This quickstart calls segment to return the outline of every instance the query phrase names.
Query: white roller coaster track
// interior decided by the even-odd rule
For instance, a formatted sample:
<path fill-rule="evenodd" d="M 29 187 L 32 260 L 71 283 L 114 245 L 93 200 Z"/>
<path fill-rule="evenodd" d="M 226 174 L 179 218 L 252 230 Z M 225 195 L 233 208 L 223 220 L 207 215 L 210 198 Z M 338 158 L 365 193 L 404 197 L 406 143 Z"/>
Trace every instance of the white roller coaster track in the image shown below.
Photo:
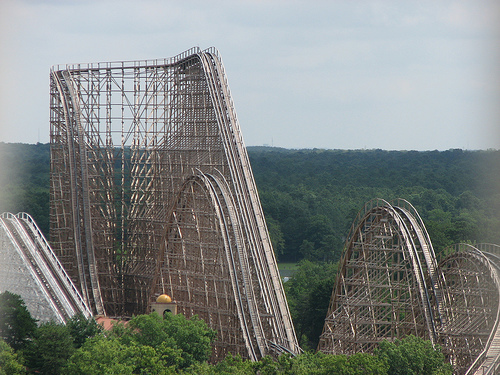
<path fill-rule="evenodd" d="M 3 213 L 0 217 L 0 223 L 6 232 L 11 242 L 44 295 L 59 322 L 64 322 L 78 313 L 82 313 L 87 318 L 93 315 L 71 280 L 56 257 L 47 241 L 30 215 L 24 213 L 20 213 L 16 215 L 9 213 Z"/>

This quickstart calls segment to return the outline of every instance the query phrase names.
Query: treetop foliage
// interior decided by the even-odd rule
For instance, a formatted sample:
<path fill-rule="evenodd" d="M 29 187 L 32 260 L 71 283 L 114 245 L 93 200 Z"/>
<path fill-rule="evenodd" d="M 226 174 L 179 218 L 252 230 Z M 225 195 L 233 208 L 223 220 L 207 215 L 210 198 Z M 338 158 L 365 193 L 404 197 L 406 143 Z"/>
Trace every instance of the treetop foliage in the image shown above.
<path fill-rule="evenodd" d="M 273 242 L 279 242 L 278 259 L 284 261 L 297 261 L 304 258 L 319 261 L 337 261 L 340 257 L 346 237 L 358 211 L 371 199 L 380 198 L 390 201 L 397 198 L 406 199 L 416 208 L 424 221 L 437 252 L 450 245 L 464 241 L 500 243 L 500 172 L 500 151 L 469 151 L 459 150 L 437 151 L 329 150 L 288 150 L 272 148 L 249 147 L 248 152 L 267 221 L 272 221 L 270 233 Z"/>
<path fill-rule="evenodd" d="M 28 367 L 31 371 L 43 374 L 50 374 L 57 375 L 66 373 L 63 369 L 71 355 L 75 352 L 74 341 L 68 326 L 51 322 L 42 324 L 36 331 L 33 338 L 22 352 Z"/>
<path fill-rule="evenodd" d="M 69 358 L 66 369 L 68 373 L 77 374 L 115 373 L 126 374 L 144 373 L 149 374 L 173 374 L 197 364 L 208 361 L 211 354 L 211 343 L 215 337 L 216 332 L 208 328 L 205 322 L 195 317 L 187 319 L 181 314 L 176 315 L 168 314 L 162 319 L 156 312 L 149 315 L 139 315 L 132 318 L 127 324 L 119 323 L 113 326 L 111 332 L 104 332 L 86 340 L 84 344 Z"/>
<path fill-rule="evenodd" d="M 249 147 L 248 152 L 274 248 L 280 261 L 294 262 L 304 258 L 314 261 L 337 261 L 340 257 L 345 238 L 356 215 L 366 202 L 374 198 L 389 199 L 406 198 L 421 214 L 437 252 L 452 244 L 463 241 L 500 243 L 500 163 L 500 150 L 468 151 L 457 149 L 445 151 L 324 150 L 293 150 L 264 147 Z M 50 144 L 12 144 L 0 143 L 2 162 L 0 181 L 0 211 L 18 212 L 24 211 L 32 215 L 42 231 L 49 238 L 49 192 Z"/>
<path fill-rule="evenodd" d="M 18 350 L 24 348 L 26 344 L 33 336 L 37 327 L 36 320 L 32 318 L 23 301 L 19 295 L 6 291 L 0 294 L 0 338 L 10 345 L 13 349 Z"/>
<path fill-rule="evenodd" d="M 50 168 L 50 145 L 39 143 L 35 145 L 27 144 L 13 144 L 0 142 L 0 158 L 1 162 L 0 171 L 0 213 L 5 212 L 13 212 L 11 213 L 25 212 L 29 213 L 35 220 L 40 228 L 48 238 L 49 225 L 49 190 Z"/>
<path fill-rule="evenodd" d="M 265 357 L 256 363 L 230 354 L 218 364 L 209 364 L 211 344 L 217 333 L 196 317 L 187 320 L 183 315 L 167 314 L 163 319 L 155 313 L 133 317 L 127 324 L 117 323 L 109 332 L 97 327 L 95 321 L 79 315 L 74 317 L 66 324 L 47 323 L 35 328 L 30 340 L 20 349 L 15 350 L 0 338 L 0 375 L 35 373 L 50 375 L 66 374 L 83 375 L 106 374 L 126 375 L 139 374 L 163 375 L 174 374 L 226 374 L 236 375 L 247 374 L 304 375 L 308 374 L 373 375 L 411 375 L 416 374 L 451 375 L 451 367 L 445 363 L 439 348 L 434 349 L 430 342 L 410 336 L 392 343 L 383 341 L 374 354 L 358 353 L 351 356 L 306 352 L 295 357 L 285 354 L 277 358 Z M 305 262 L 303 274 L 312 276 L 312 271 L 317 270 L 313 264 Z M 20 336 L 17 332 L 11 331 L 12 336 Z M 295 290 L 302 289 L 297 283 Z M 15 327 L 23 332 L 22 327 Z"/>
<path fill-rule="evenodd" d="M 295 328 L 299 344 L 304 349 L 310 349 L 314 350 L 318 345 L 319 337 L 322 331 L 336 275 L 337 268 L 337 264 L 327 263 L 316 263 L 306 260 L 302 260 L 299 264 L 296 271 L 291 279 L 284 284 L 290 311 Z"/>
<path fill-rule="evenodd" d="M 415 336 L 411 335 L 399 340 L 395 340 L 394 342 L 382 341 L 374 354 L 389 364 L 388 375 L 427 375 L 452 374 L 452 369 L 451 365 L 445 363 L 445 359 L 439 347 L 434 348 L 431 342 Z"/>
<path fill-rule="evenodd" d="M 163 318 L 154 312 L 149 315 L 139 315 L 131 319 L 127 325 L 119 325 L 114 327 L 111 337 L 117 337 L 121 343 L 128 345 L 132 343 L 141 346 L 149 346 L 155 349 L 163 349 L 167 347 L 180 350 L 180 361 L 177 368 L 186 368 L 196 362 L 203 362 L 209 360 L 211 353 L 211 342 L 216 338 L 216 332 L 208 328 L 204 321 L 196 317 L 187 320 L 182 314 L 173 315 L 168 313 Z"/>
<path fill-rule="evenodd" d="M 22 362 L 22 358 L 19 358 L 18 354 L 2 339 L 0 339 L 0 375 L 21 375 L 26 374 L 25 368 Z"/>

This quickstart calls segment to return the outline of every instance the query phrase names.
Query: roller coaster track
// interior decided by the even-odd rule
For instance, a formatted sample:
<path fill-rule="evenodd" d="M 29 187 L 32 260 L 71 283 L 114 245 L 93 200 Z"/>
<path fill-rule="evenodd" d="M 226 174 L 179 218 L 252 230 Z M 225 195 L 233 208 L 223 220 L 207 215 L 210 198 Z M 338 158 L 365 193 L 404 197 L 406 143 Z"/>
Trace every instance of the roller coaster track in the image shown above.
<path fill-rule="evenodd" d="M 78 313 L 82 313 L 85 317 L 90 317 L 91 313 L 78 291 L 60 263 L 34 221 L 31 216 L 25 213 L 14 215 L 10 213 L 3 213 L 0 217 L 0 225 L 3 236 L 7 238 L 15 252 L 22 261 L 28 272 L 37 285 L 41 300 L 46 300 L 53 313 L 53 318 L 62 323 Z M 28 296 L 26 302 L 29 309 L 31 301 Z M 23 290 L 19 292 L 23 297 Z M 19 284 L 19 288 L 24 287 Z"/>
<path fill-rule="evenodd" d="M 500 248 L 498 245 L 486 244 L 473 245 L 461 244 L 452 249 L 456 252 L 451 254 L 440 263 L 445 264 L 458 257 L 467 257 L 469 263 L 473 263 L 477 267 L 480 266 L 480 288 L 473 288 L 469 293 L 468 289 L 471 283 L 462 283 L 461 287 L 465 289 L 464 293 L 479 295 L 483 300 L 489 297 L 489 303 L 475 303 L 470 296 L 467 299 L 473 310 L 483 310 L 484 315 L 488 314 L 488 319 L 475 318 L 467 329 L 467 324 L 460 323 L 458 328 L 462 330 L 461 337 L 469 337 L 471 332 L 482 332 L 482 349 L 468 369 L 466 375 L 497 374 L 500 367 L 500 255 Z M 453 295 L 456 288 L 452 287 L 448 287 Z M 463 309 L 463 303 L 454 303 Z M 475 267 L 468 266 L 468 270 L 473 270 Z M 484 292 L 478 294 L 477 289 L 481 291 L 488 289 Z M 486 282 L 489 288 L 484 287 Z"/>
<path fill-rule="evenodd" d="M 295 354 L 300 351 L 295 334 L 250 165 L 239 126 L 221 58 L 217 50 L 194 48 L 170 59 L 73 65 L 52 68 L 51 76 L 51 237 L 55 253 L 96 315 L 129 316 L 147 312 L 159 294 L 167 293 L 176 301 L 178 311 L 189 317 L 197 314 L 218 332 L 211 359 L 216 362 L 230 352 L 253 360 L 285 352 Z"/>
<path fill-rule="evenodd" d="M 214 363 L 230 353 L 257 360 L 267 355 L 300 353 L 248 158 L 221 59 L 216 49 L 192 49 L 170 59 L 54 66 L 51 72 L 51 196 L 50 221 L 53 251 L 28 214 L 3 214 L 0 218 L 0 239 L 22 264 L 61 323 L 77 313 L 126 317 L 147 312 L 158 295 L 168 293 L 175 301 L 178 311 L 189 317 L 197 315 L 218 333 L 211 353 Z M 459 245 L 437 261 L 429 236 L 417 211 L 406 200 L 387 201 L 376 199 L 366 204 L 353 223 L 340 265 L 318 349 L 326 353 L 345 354 L 373 351 L 381 340 L 394 340 L 412 334 L 440 345 L 458 374 L 498 374 L 500 366 L 500 247 L 493 245 Z"/>
<path fill-rule="evenodd" d="M 459 245 L 446 250 L 442 260 L 438 263 L 428 234 L 418 213 L 407 201 L 400 199 L 390 203 L 379 199 L 368 202 L 354 222 L 344 250 L 318 350 L 328 353 L 347 354 L 358 352 L 372 352 L 380 341 L 397 339 L 412 334 L 442 346 L 444 352 L 458 374 L 497 374 L 500 366 L 500 247 L 495 245 Z"/>
<path fill-rule="evenodd" d="M 93 301 L 97 314 L 105 315 L 97 274 L 92 233 L 92 224 L 90 217 L 89 182 L 86 149 L 82 126 L 80 122 L 81 115 L 78 103 L 78 94 L 71 76 L 68 71 L 60 71 L 53 75 L 55 83 L 60 91 L 65 93 L 61 97 L 62 107 L 67 128 L 67 137 L 68 153 L 70 166 L 71 198 L 72 209 L 76 212 L 82 211 L 83 225 L 79 225 L 77 221 L 73 223 L 77 262 L 78 267 L 81 278 L 81 289 L 88 305 L 89 301 L 89 290 L 86 279 L 90 280 Z M 78 220 L 78 216 L 74 215 L 72 220 Z M 89 261 L 84 263 L 85 255 Z M 76 189 L 79 183 L 82 189 Z M 86 255 L 82 254 L 85 249 Z"/>

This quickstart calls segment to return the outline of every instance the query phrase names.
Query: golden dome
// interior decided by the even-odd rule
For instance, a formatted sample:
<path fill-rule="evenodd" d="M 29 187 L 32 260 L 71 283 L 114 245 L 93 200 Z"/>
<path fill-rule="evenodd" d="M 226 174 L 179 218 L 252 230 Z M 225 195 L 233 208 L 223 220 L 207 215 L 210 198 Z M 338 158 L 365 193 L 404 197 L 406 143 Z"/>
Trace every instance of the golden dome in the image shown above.
<path fill-rule="evenodd" d="M 163 294 L 158 297 L 156 302 L 159 303 L 171 303 L 172 301 L 171 297 L 166 294 Z"/>

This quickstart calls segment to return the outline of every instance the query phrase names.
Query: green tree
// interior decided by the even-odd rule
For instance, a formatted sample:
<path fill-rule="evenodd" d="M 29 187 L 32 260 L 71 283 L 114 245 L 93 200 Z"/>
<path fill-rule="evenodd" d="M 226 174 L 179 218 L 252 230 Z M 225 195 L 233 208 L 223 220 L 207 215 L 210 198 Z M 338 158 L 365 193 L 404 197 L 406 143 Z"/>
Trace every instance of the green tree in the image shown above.
<path fill-rule="evenodd" d="M 310 353 L 304 353 L 294 359 L 292 370 L 289 374 L 306 375 L 310 374 L 321 375 L 327 375 L 331 374 L 342 375 L 382 375 L 387 374 L 387 365 L 383 360 L 376 356 L 365 353 L 358 353 L 350 356 L 344 355 L 332 355 L 319 352 L 314 354 Z"/>
<path fill-rule="evenodd" d="M 23 348 L 28 341 L 33 335 L 37 327 L 36 320 L 32 318 L 23 301 L 20 296 L 7 291 L 0 293 L 0 337 L 4 340 L 16 351 Z"/>
<path fill-rule="evenodd" d="M 299 248 L 304 240 L 314 243 L 315 256 L 327 255 L 327 259 L 336 261 L 342 249 L 342 243 L 357 213 L 368 200 L 377 197 L 389 200 L 399 197 L 409 200 L 419 212 L 427 226 L 429 219 L 428 214 L 433 210 L 439 210 L 452 215 L 453 220 L 443 235 L 441 222 L 430 223 L 428 228 L 437 253 L 451 242 L 463 240 L 496 243 L 500 242 L 499 226 L 500 198 L 499 194 L 500 178 L 498 173 L 494 173 L 500 162 L 500 150 L 468 151 L 456 150 L 423 152 L 407 151 L 361 150 L 354 151 L 313 149 L 307 150 L 250 147 L 248 151 L 273 244 L 280 261 L 297 261 L 303 258 Z M 0 151 L 3 166 L 0 178 L 0 211 L 20 212 L 25 211 L 32 215 L 44 233 L 48 235 L 49 219 L 49 192 L 50 144 L 27 145 L 0 143 Z M 322 216 L 328 219 L 330 232 L 325 232 L 321 222 L 314 223 L 316 218 Z M 278 226 L 269 223 L 269 219 L 275 220 L 281 231 L 284 247 L 274 231 Z"/>
<path fill-rule="evenodd" d="M 209 359 L 211 354 L 211 343 L 215 336 L 216 332 L 208 328 L 203 321 L 195 317 L 187 319 L 181 314 L 176 315 L 166 314 L 163 319 L 155 313 L 148 315 L 140 315 L 133 318 L 126 324 L 118 324 L 113 327 L 112 331 L 106 334 L 99 334 L 86 340 L 69 360 L 65 370 L 69 373 L 76 374 L 93 374 L 97 373 L 116 374 L 172 374 L 191 367 L 207 369 L 207 367 L 201 364 Z"/>
<path fill-rule="evenodd" d="M 0 151 L 2 163 L 2 167 L 0 171 L 0 212 L 26 212 L 33 216 L 38 225 L 44 234 L 48 236 L 49 226 L 49 182 L 50 160 L 50 144 L 38 144 L 34 145 L 22 144 L 10 144 L 0 143 Z"/>
<path fill-rule="evenodd" d="M 114 326 L 111 332 L 97 334 L 93 337 L 87 338 L 83 344 L 69 360 L 67 365 L 66 372 L 80 374 L 107 373 L 112 374 L 116 373 L 125 374 L 129 373 L 160 374 L 168 374 L 178 372 L 191 366 L 207 368 L 199 364 L 209 360 L 211 353 L 211 343 L 215 337 L 216 332 L 210 329 L 202 320 L 195 317 L 187 319 L 181 314 L 176 315 L 166 314 L 163 319 L 155 313 L 148 315 L 140 315 L 133 318 L 126 324 L 120 323 Z M 117 351 L 123 354 L 113 357 L 113 353 Z M 87 363 L 91 357 L 93 363 Z"/>
<path fill-rule="evenodd" d="M 277 374 L 282 375 L 328 375 L 332 374 L 341 375 L 383 375 L 387 374 L 387 365 L 383 360 L 376 356 L 364 353 L 360 353 L 349 356 L 345 355 L 332 355 L 319 352 L 315 353 L 307 352 L 294 357 L 284 354 L 276 359 L 269 357 L 265 357 L 253 364 L 253 369 L 255 374 L 264 375 L 273 375 Z M 237 370 L 242 368 L 238 366 Z"/>
<path fill-rule="evenodd" d="M 162 353 L 147 345 L 138 345 L 132 342 L 128 344 L 122 343 L 119 338 L 113 337 L 107 337 L 100 334 L 85 341 L 82 347 L 78 349 L 68 361 L 64 369 L 65 373 L 76 375 L 90 375 L 99 374 L 120 375 L 143 374 L 152 374 L 163 375 L 176 373 L 176 366 L 167 364 Z M 180 361 L 180 351 L 170 348 L 169 361 L 175 356 Z"/>
<path fill-rule="evenodd" d="M 439 347 L 434 348 L 430 341 L 410 335 L 400 340 L 395 340 L 394 342 L 384 341 L 380 343 L 378 348 L 375 352 L 376 355 L 387 362 L 389 366 L 388 375 L 439 375 L 452 374 L 452 369 L 449 364 L 445 363 L 445 359 Z"/>
<path fill-rule="evenodd" d="M 453 240 L 449 235 L 452 229 L 452 212 L 446 212 L 441 209 L 434 209 L 427 213 L 427 219 L 425 225 L 431 239 L 434 249 L 438 253 L 443 249 L 453 244 Z"/>
<path fill-rule="evenodd" d="M 0 339 L 0 375 L 19 375 L 26 374 L 25 368 L 22 363 L 22 359 L 20 359 L 18 355 L 14 351 L 4 340 Z"/>
<path fill-rule="evenodd" d="M 315 349 L 318 343 L 319 339 L 327 312 L 331 294 L 335 280 L 337 268 L 337 264 L 329 263 L 314 263 L 307 260 L 302 260 L 299 264 L 296 271 L 291 279 L 284 284 L 286 294 L 292 318 L 300 345 L 306 349 Z"/>
<path fill-rule="evenodd" d="M 73 339 L 75 348 L 80 348 L 87 339 L 95 336 L 102 331 L 102 327 L 96 322 L 94 318 L 87 318 L 81 313 L 74 316 L 67 321 L 66 325 L 68 328 Z"/>
<path fill-rule="evenodd" d="M 48 322 L 40 326 L 36 331 L 32 341 L 26 347 L 24 353 L 27 363 L 28 368 L 33 372 L 50 375 L 62 374 L 66 373 L 62 369 L 75 350 L 73 338 L 68 327 L 63 324 L 58 324 L 54 322 Z"/>
<path fill-rule="evenodd" d="M 316 261 L 318 257 L 319 254 L 317 254 L 314 243 L 306 239 L 305 238 L 299 248 L 299 252 L 304 257 L 302 258 L 308 261 Z"/>
<path fill-rule="evenodd" d="M 285 243 L 282 231 L 281 230 L 280 225 L 278 221 L 269 216 L 266 219 L 266 223 L 268 228 L 269 234 L 275 255 L 277 259 L 284 254 Z"/>
<path fill-rule="evenodd" d="M 239 354 L 235 356 L 228 354 L 222 361 L 215 365 L 211 366 L 212 370 L 211 374 L 230 375 L 251 375 L 255 374 L 255 369 L 254 371 L 255 364 L 249 360 L 243 360 Z M 201 375 L 207 372 L 197 372 Z"/>
<path fill-rule="evenodd" d="M 211 353 L 211 343 L 216 336 L 216 332 L 210 329 L 203 320 L 196 317 L 187 320 L 182 314 L 166 314 L 163 318 L 155 313 L 148 315 L 140 315 L 133 318 L 124 328 L 120 328 L 121 332 L 114 331 L 123 343 L 135 342 L 139 345 L 147 345 L 157 349 L 162 345 L 181 350 L 182 361 L 179 366 L 181 368 L 186 368 L 194 363 L 207 361 L 210 357 Z"/>

